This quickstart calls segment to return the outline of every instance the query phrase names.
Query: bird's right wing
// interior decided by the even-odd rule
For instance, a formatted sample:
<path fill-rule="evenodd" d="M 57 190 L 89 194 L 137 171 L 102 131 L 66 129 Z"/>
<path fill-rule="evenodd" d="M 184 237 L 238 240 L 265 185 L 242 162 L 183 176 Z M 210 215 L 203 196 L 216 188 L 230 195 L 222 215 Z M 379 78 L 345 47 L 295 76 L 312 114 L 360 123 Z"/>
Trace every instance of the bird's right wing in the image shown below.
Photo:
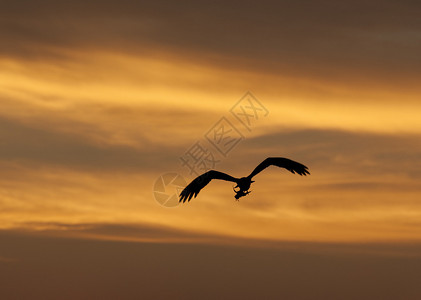
<path fill-rule="evenodd" d="M 266 168 L 272 165 L 282 168 L 286 169 L 292 173 L 296 173 L 300 175 L 305 175 L 310 174 L 307 167 L 304 165 L 295 161 L 286 158 L 278 157 L 269 157 L 259 164 L 252 172 L 248 177 L 251 178 L 259 173 Z"/>
<path fill-rule="evenodd" d="M 212 179 L 216 179 L 228 181 L 237 182 L 237 179 L 227 174 L 215 170 L 211 170 L 194 179 L 190 184 L 186 186 L 180 194 L 179 202 L 190 201 L 193 196 L 196 197 L 200 190 L 204 188 Z"/>

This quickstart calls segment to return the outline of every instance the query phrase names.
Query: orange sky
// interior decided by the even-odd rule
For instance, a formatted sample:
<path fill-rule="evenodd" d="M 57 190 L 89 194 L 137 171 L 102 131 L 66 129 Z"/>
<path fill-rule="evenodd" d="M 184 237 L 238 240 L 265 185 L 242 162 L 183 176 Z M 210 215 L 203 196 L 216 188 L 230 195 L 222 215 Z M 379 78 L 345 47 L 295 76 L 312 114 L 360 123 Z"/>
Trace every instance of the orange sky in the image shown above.
<path fill-rule="evenodd" d="M 69 53 L 70 59 L 55 61 L 48 60 L 36 61 L 5 57 L 1 59 L 1 92 L 5 110 L 1 112 L 4 131 L 3 170 L 6 174 L 2 186 L 3 228 L 32 227 L 31 223 L 121 223 L 162 225 L 178 229 L 245 237 L 273 239 L 348 241 L 361 240 L 417 240 L 421 237 L 417 225 L 421 211 L 417 202 L 420 192 L 417 158 L 421 145 L 417 137 L 421 130 L 417 89 L 409 91 L 398 100 L 400 89 L 392 86 L 386 91 L 379 86 L 351 85 L 309 78 L 296 78 L 280 73 L 243 71 L 233 66 L 225 68 L 175 57 L 140 56 L 102 51 L 86 53 Z M 156 203 L 152 193 L 154 181 L 163 172 L 182 172 L 188 181 L 192 178 L 179 162 L 179 158 L 197 141 L 204 140 L 204 135 L 222 116 L 231 117 L 229 110 L 247 92 L 247 85 L 270 113 L 254 124 L 250 133 L 237 123 L 245 138 L 226 158 L 221 156 L 217 168 L 238 176 L 249 171 L 267 156 L 286 156 L 309 165 L 312 176 L 300 178 L 279 170 L 270 169 L 260 175 L 252 194 L 239 203 L 233 202 L 230 183 L 213 183 L 192 203 L 167 210 Z"/>
<path fill-rule="evenodd" d="M 421 101 L 420 23 L 416 3 L 384 1 L 380 6 L 360 1 L 340 4 L 333 1 L 300 4 L 284 1 L 257 6 L 251 2 L 210 4 L 183 3 L 176 5 L 163 0 L 152 3 L 77 1 L 65 5 L 46 0 L 37 5 L 12 3 L 0 13 L 0 174 L 0 228 L 5 232 L 38 232 L 75 238 L 146 242 L 170 242 L 247 244 L 297 242 L 346 243 L 372 243 L 421 242 L 421 140 Z M 180 162 L 180 157 L 197 141 L 204 143 L 220 162 L 214 168 L 238 177 L 245 176 L 267 156 L 284 156 L 309 166 L 311 176 L 301 177 L 273 167 L 258 175 L 249 195 L 236 202 L 229 182 L 212 182 L 192 202 L 171 208 L 162 206 L 153 198 L 154 183 L 162 173 L 179 172 L 188 182 L 194 178 Z M 225 158 L 205 140 L 205 135 L 222 116 L 231 121 L 245 138 Z M 249 132 L 229 111 L 247 92 L 251 92 L 270 113 L 254 123 Z"/>

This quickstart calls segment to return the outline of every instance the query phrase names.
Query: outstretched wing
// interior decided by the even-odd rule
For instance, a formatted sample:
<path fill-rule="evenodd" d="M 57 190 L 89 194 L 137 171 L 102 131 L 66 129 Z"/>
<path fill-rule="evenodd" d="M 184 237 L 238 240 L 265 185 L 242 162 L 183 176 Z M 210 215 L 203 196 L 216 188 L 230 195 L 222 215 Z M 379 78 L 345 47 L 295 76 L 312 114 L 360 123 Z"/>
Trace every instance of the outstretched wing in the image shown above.
<path fill-rule="evenodd" d="M 278 157 L 269 157 L 259 164 L 248 177 L 251 179 L 253 177 L 269 166 L 274 165 L 278 167 L 284 168 L 293 173 L 294 174 L 296 173 L 300 175 L 305 175 L 310 174 L 307 167 L 306 166 L 302 164 L 286 158 Z"/>
<path fill-rule="evenodd" d="M 228 181 L 236 182 L 237 179 L 227 174 L 215 170 L 211 170 L 194 179 L 190 184 L 186 186 L 182 192 L 180 193 L 180 197 L 179 202 L 190 201 L 193 196 L 196 197 L 200 190 L 204 188 L 212 179 L 218 179 Z"/>

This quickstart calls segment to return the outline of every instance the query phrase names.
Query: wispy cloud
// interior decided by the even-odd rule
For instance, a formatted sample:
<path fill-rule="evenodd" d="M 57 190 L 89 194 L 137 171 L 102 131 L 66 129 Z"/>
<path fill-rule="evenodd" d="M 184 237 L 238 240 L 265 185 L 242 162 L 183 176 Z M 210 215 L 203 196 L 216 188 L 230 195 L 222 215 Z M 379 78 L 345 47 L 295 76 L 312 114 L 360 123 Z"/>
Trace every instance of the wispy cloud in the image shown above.
<path fill-rule="evenodd" d="M 245 176 L 266 156 L 285 156 L 302 162 L 310 167 L 311 176 L 303 178 L 273 167 L 258 176 L 251 195 L 238 205 L 233 201 L 230 186 L 222 182 L 212 183 L 190 204 L 177 207 L 173 210 L 160 207 L 153 199 L 152 192 L 154 179 L 164 172 L 173 171 L 188 174 L 177 160 L 186 148 L 179 143 L 154 144 L 147 141 L 144 146 L 125 144 L 98 144 L 97 139 L 73 132 L 67 133 L 55 128 L 38 127 L 3 119 L 4 128 L 8 128 L 8 135 L 4 134 L 6 145 L 0 153 L 3 177 L 0 183 L 2 189 L 3 227 L 16 227 L 43 222 L 47 225 L 52 223 L 69 222 L 74 224 L 111 222 L 117 226 L 122 222 L 168 226 L 178 230 L 193 228 L 199 232 L 212 234 L 254 238 L 281 239 L 373 240 L 418 239 L 420 208 L 418 197 L 420 192 L 417 159 L 421 152 L 417 136 L 351 132 L 336 130 L 307 130 L 272 127 L 265 132 L 251 136 L 240 144 L 216 169 L 238 176 Z M 171 239 L 168 235 L 157 232 L 157 239 Z M 192 213 L 202 217 L 198 219 L 187 218 Z M 289 232 L 277 230 L 289 226 Z"/>
<path fill-rule="evenodd" d="M 421 131 L 419 94 L 419 42 L 413 27 L 419 26 L 416 4 L 384 2 L 381 6 L 360 2 L 341 4 L 331 2 L 299 4 L 267 1 L 272 10 L 248 2 L 198 6 L 193 3 L 173 4 L 166 1 L 135 3 L 131 1 L 57 4 L 53 1 L 43 1 L 41 6 L 26 1 L 26 5 L 11 3 L 1 11 L 0 42 L 0 165 L 0 199 L 3 228 L 18 227 L 23 223 L 112 223 L 156 224 L 184 231 L 194 227 L 199 233 L 224 234 L 236 237 L 309 240 L 419 239 L 419 188 L 421 147 L 418 137 Z M 273 168 L 259 175 L 252 194 L 239 205 L 232 201 L 231 187 L 221 182 L 213 183 L 191 203 L 171 210 L 162 208 L 154 201 L 152 193 L 154 180 L 165 171 L 188 173 L 179 163 L 179 157 L 231 108 L 246 90 L 252 90 L 270 111 L 270 116 L 261 122 L 233 152 L 215 167 L 238 176 L 246 174 L 266 156 L 286 156 L 309 165 L 312 175 L 304 179 Z"/>
<path fill-rule="evenodd" d="M 419 36 L 410 34 L 419 24 L 416 5 L 413 1 L 372 3 L 357 1 L 338 5 L 334 0 L 321 3 L 307 2 L 304 7 L 301 3 L 292 3 L 288 1 L 264 1 L 265 5 L 256 5 L 250 2 L 196 5 L 189 2 L 175 4 L 169 1 L 146 3 L 104 1 L 88 3 L 77 1 L 64 5 L 49 1 L 42 1 L 43 5 L 34 6 L 27 1 L 25 6 L 10 4 L 2 12 L 2 22 L 1 39 L 3 44 L 2 51 L 8 55 L 35 56 L 42 55 L 52 57 L 52 49 L 63 48 L 98 47 L 112 49 L 116 51 L 145 51 L 145 48 L 169 49 L 173 52 L 188 51 L 188 55 L 208 56 L 210 51 L 218 56 L 232 59 L 244 64 L 255 62 L 272 70 L 287 69 L 292 72 L 308 72 L 320 75 L 347 76 L 342 72 L 334 71 L 345 67 L 354 74 L 360 70 L 376 70 L 379 76 L 391 76 L 398 66 L 401 73 L 417 73 L 420 66 L 416 58 L 419 51 Z M 391 36 L 401 36 L 398 41 Z M 389 74 L 383 74 L 386 69 Z"/>

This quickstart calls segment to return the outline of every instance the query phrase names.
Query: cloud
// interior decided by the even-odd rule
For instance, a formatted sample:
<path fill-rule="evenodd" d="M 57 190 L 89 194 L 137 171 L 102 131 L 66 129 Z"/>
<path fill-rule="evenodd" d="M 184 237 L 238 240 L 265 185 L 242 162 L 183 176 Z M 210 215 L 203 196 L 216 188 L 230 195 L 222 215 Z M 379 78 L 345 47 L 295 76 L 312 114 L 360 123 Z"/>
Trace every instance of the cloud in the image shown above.
<path fill-rule="evenodd" d="M 1 85 L 0 140 L 0 187 L 3 227 L 13 227 L 26 222 L 45 222 L 70 231 L 84 230 L 86 235 L 135 237 L 152 239 L 156 236 L 190 239 L 178 231 L 119 227 L 105 222 L 157 223 L 182 230 L 197 229 L 198 235 L 207 233 L 278 239 L 314 240 L 419 239 L 421 147 L 419 140 L 419 34 L 418 1 L 370 3 L 361 1 L 342 3 L 331 1 L 300 3 L 284 1 L 204 3 L 159 1 L 151 2 L 127 1 L 60 2 L 45 0 L 10 3 L 0 11 L 0 79 Z M 188 170 L 180 166 L 179 157 L 211 127 L 246 90 L 253 89 L 270 111 L 270 116 L 214 168 L 240 177 L 268 156 L 285 156 L 309 165 L 312 175 L 304 178 L 271 168 L 258 176 L 251 195 L 239 205 L 233 201 L 230 186 L 223 182 L 213 183 L 191 203 L 170 211 L 159 206 L 152 197 L 153 182 L 162 172 Z M 67 223 L 102 223 L 100 228 L 70 228 Z"/>
<path fill-rule="evenodd" d="M 20 227 L 14 229 L 13 231 L 31 235 L 46 236 L 56 236 L 64 235 L 68 237 L 102 240 L 114 240 L 129 241 L 166 243 L 171 242 L 186 243 L 190 242 L 201 243 L 211 243 L 224 240 L 223 237 L 213 234 L 200 233 L 182 230 L 167 226 L 147 224 L 130 224 L 108 223 L 80 223 L 74 224 L 54 222 L 28 222 L 20 224 Z"/>
<path fill-rule="evenodd" d="M 269 155 L 282 155 L 294 157 L 307 163 L 315 169 L 337 173 L 348 172 L 364 175 L 404 174 L 409 178 L 417 178 L 421 175 L 420 171 L 421 146 L 417 135 L 405 134 L 386 134 L 362 132 L 355 132 L 326 129 L 328 130 L 307 129 L 301 130 L 287 129 L 271 130 L 273 132 L 252 138 L 248 138 L 242 145 L 247 152 L 256 153 L 265 153 Z"/>
<path fill-rule="evenodd" d="M 4 286 L 0 291 L 0 296 L 5 299 L 15 298 L 26 299 L 57 299 L 66 296 L 73 299 L 88 298 L 114 299 L 118 298 L 131 299 L 142 297 L 158 299 L 167 299 L 172 296 L 185 299 L 213 299 L 223 297 L 234 299 L 278 298 L 297 299 L 313 299 L 315 295 L 325 299 L 417 299 L 420 294 L 419 276 L 420 262 L 419 258 L 420 244 L 362 244 L 282 243 L 278 247 L 240 246 L 193 243 L 150 243 L 119 241 L 89 240 L 68 237 L 63 230 L 60 236 L 50 236 L 46 233 L 24 233 L 17 231 L 0 231 L 1 254 L 18 258 L 17 264 L 3 264 L 0 279 Z"/>
<path fill-rule="evenodd" d="M 261 69 L 292 74 L 311 74 L 319 77 L 323 76 L 348 78 L 350 74 L 369 81 L 372 70 L 379 78 L 384 76 L 390 82 L 406 82 L 420 71 L 418 56 L 420 43 L 418 9 L 419 3 L 412 1 L 384 1 L 376 3 L 359 1 L 337 3 L 333 1 L 314 2 L 266 1 L 261 6 L 251 1 L 239 2 L 234 1 L 205 3 L 200 4 L 190 1 L 175 4 L 170 1 L 141 2 L 127 1 L 105 1 L 88 3 L 77 1 L 66 4 L 46 0 L 35 6 L 27 0 L 25 5 L 10 4 L 2 12 L 2 21 L 0 33 L 2 55 L 33 58 L 45 56 L 49 58 L 66 54 L 64 50 L 97 48 L 120 52 L 148 53 L 157 51 L 183 54 L 223 65 L 233 64 L 240 68 Z"/>
<path fill-rule="evenodd" d="M 143 149 L 138 149 L 123 145 L 112 145 L 102 144 L 80 135 L 41 128 L 3 118 L 0 121 L 0 132 L 3 144 L 0 150 L 0 159 L 4 161 L 12 162 L 19 162 L 24 165 L 26 164 L 57 165 L 67 168 L 90 169 L 138 171 L 157 168 L 155 164 L 159 161 L 163 163 L 168 160 L 168 156 L 164 155 L 168 149 L 159 146 L 148 145 Z M 171 149 L 181 151 L 181 148 L 175 148 Z M 87 125 L 85 131 L 90 129 Z"/>
<path fill-rule="evenodd" d="M 179 159 L 196 140 L 201 140 L 211 151 L 215 151 L 206 141 L 202 135 L 212 123 L 205 124 L 204 120 L 217 119 L 216 114 L 203 111 L 190 111 L 173 109 L 170 113 L 158 108 L 130 108 L 126 106 L 108 105 L 98 105 L 90 106 L 82 105 L 54 115 L 47 111 L 40 111 L 32 116 L 0 117 L 0 133 L 3 145 L 0 149 L 0 160 L 36 164 L 52 165 L 78 169 L 134 171 L 148 172 L 158 169 L 179 166 Z M 247 137 L 222 162 L 220 166 L 234 172 L 245 172 L 267 156 L 286 156 L 308 164 L 313 171 L 326 174 L 351 174 L 371 177 L 392 174 L 400 174 L 408 179 L 415 179 L 420 177 L 421 150 L 417 135 L 405 134 L 385 134 L 362 132 L 355 132 L 327 129 L 291 129 L 273 126 L 264 131 Z M 195 124 L 204 123 L 202 132 Z M 191 136 L 186 134 L 190 128 Z M 121 134 L 125 134 L 125 138 L 121 139 Z M 343 182 L 334 184 L 351 184 Z M 160 126 L 166 126 L 164 131 Z M 73 119 L 72 112 L 77 118 Z"/>
<path fill-rule="evenodd" d="M 161 107 L 136 106 L 112 104 L 75 104 L 64 108 L 52 109 L 35 105 L 3 100 L 5 110 L 0 115 L 0 134 L 2 145 L 0 149 L 0 161 L 7 162 L 14 162 L 23 166 L 52 166 L 71 169 L 98 171 L 113 171 L 146 172 L 163 168 L 167 170 L 171 167 L 179 167 L 179 157 L 185 153 L 194 141 L 194 136 L 201 137 L 205 131 L 197 125 L 203 122 L 205 130 L 209 124 L 208 120 L 217 119 L 217 114 L 202 110 L 176 109 L 168 110 Z"/>
<path fill-rule="evenodd" d="M 15 262 L 16 260 L 16 259 L 5 257 L 1 257 L 0 255 L 0 263 L 6 263 Z"/>
<path fill-rule="evenodd" d="M 370 255 L 401 256 L 409 257 L 420 256 L 419 249 L 420 245 L 415 242 L 407 242 L 394 244 L 385 242 L 368 242 L 364 243 L 356 242 L 349 243 L 319 242 L 293 241 L 286 241 L 252 238 L 228 236 L 210 233 L 198 232 L 191 230 L 182 230 L 171 227 L 159 225 L 147 224 L 101 223 L 80 223 L 76 224 L 51 222 L 29 222 L 27 223 L 22 223 L 20 228 L 15 228 L 11 230 L 0 230 L 0 237 L 23 236 L 38 238 L 57 238 L 114 241 L 146 243 L 161 243 L 188 244 L 195 245 L 199 244 L 210 245 L 226 245 L 250 248 L 289 250 L 297 251 L 301 253 L 335 253 L 335 255 L 360 254 Z"/>
<path fill-rule="evenodd" d="M 239 145 L 214 168 L 238 176 L 246 175 L 267 156 L 285 156 L 308 165 L 312 175 L 305 178 L 272 167 L 258 176 L 252 193 L 238 205 L 232 199 L 231 185 L 223 182 L 212 183 L 192 203 L 178 207 L 171 211 L 158 205 L 152 195 L 154 181 L 161 173 L 169 171 L 189 171 L 181 166 L 178 158 L 196 141 L 203 138 L 203 134 L 217 117 L 218 110 L 209 112 L 188 107 L 181 109 L 142 105 L 93 103 L 66 105 L 62 107 L 29 105 L 13 106 L 9 100 L 7 107 L 13 109 L 0 114 L 0 134 L 3 145 L 0 149 L 1 174 L 0 185 L 3 227 L 15 227 L 24 222 L 73 222 L 77 223 L 128 222 L 138 223 L 149 222 L 184 230 L 195 228 L 198 232 L 283 240 L 370 240 L 419 239 L 419 159 L 421 150 L 418 135 L 404 134 L 381 134 L 372 132 L 280 127 L 272 123 L 253 129 Z M 130 232 L 121 229 L 121 235 L 131 236 Z M 110 228 L 109 232 L 120 232 L 119 228 Z M 172 233 L 156 233 L 165 237 Z M 189 218 L 192 214 L 201 218 Z"/>

